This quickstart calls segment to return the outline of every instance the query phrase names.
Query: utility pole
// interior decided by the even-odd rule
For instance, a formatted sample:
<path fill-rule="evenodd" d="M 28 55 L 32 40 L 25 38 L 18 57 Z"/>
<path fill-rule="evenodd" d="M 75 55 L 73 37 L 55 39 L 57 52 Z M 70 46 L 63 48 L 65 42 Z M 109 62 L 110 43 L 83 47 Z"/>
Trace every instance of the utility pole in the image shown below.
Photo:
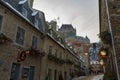
<path fill-rule="evenodd" d="M 116 52 L 114 42 L 112 30 L 110 19 L 110 17 L 108 5 L 108 0 L 105 0 L 106 7 L 107 15 L 108 23 L 111 36 L 112 43 L 113 53 L 113 57 L 115 62 L 115 66 L 117 75 L 117 80 L 120 80 L 120 79 L 119 75 L 120 77 L 119 72 L 117 63 Z"/>

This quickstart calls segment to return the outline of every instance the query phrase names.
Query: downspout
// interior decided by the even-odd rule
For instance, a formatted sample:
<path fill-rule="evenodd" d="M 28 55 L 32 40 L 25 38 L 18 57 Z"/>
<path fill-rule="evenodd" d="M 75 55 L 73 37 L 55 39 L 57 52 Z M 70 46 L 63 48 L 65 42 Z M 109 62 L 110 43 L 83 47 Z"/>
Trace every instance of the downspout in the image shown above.
<path fill-rule="evenodd" d="M 40 63 L 39 74 L 39 80 L 41 80 L 41 66 L 42 68 L 41 63 L 42 57 L 40 55 Z"/>

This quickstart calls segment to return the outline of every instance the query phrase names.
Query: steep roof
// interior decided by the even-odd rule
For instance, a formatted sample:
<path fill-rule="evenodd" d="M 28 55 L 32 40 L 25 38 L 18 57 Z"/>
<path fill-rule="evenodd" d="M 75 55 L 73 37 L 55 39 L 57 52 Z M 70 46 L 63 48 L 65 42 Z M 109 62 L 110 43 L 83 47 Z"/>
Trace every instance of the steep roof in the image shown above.
<path fill-rule="evenodd" d="M 29 23 L 34 27 L 39 30 L 39 31 L 43 33 L 43 26 L 41 24 L 40 18 L 38 14 L 37 14 L 33 16 L 31 15 L 35 12 L 28 6 L 28 1 L 26 0 L 1 0 L 0 2 L 2 2 L 14 12 L 18 15 Z M 27 16 L 25 16 L 22 14 L 23 10 L 24 7 L 27 11 Z M 36 28 L 35 23 L 35 19 L 38 20 L 38 25 Z"/>
<path fill-rule="evenodd" d="M 72 29 L 75 30 L 71 24 L 62 24 L 61 28 L 58 30 L 63 30 L 64 28 L 64 30 L 68 29 Z"/>
<path fill-rule="evenodd" d="M 85 42 L 90 42 L 90 40 L 87 36 L 85 37 L 80 36 L 76 36 L 77 39 L 82 41 Z"/>

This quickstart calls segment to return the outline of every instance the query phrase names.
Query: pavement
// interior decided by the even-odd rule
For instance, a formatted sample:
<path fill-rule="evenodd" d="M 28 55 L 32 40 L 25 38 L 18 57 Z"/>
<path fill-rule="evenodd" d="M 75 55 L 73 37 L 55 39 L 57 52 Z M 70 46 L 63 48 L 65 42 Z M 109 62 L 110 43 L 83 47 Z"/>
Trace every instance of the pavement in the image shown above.
<path fill-rule="evenodd" d="M 75 80 L 103 80 L 103 74 L 99 74 L 101 75 L 96 75 L 84 76 L 79 77 L 72 79 Z"/>
<path fill-rule="evenodd" d="M 103 76 L 104 76 L 102 73 L 101 75 L 97 75 L 92 78 L 92 80 L 103 80 Z"/>

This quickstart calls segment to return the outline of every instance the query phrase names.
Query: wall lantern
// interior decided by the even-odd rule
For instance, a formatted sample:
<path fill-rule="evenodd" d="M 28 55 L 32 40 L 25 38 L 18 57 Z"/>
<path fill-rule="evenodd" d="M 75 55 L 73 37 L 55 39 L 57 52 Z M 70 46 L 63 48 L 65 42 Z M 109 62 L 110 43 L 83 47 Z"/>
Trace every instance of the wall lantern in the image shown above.
<path fill-rule="evenodd" d="M 100 57 L 103 58 L 107 57 L 108 53 L 108 49 L 101 49 L 100 52 Z"/>
<path fill-rule="evenodd" d="M 100 60 L 100 65 L 104 65 L 104 64 L 103 60 Z"/>
<path fill-rule="evenodd" d="M 101 56 L 106 56 L 107 54 L 105 50 L 102 50 L 100 53 Z"/>

